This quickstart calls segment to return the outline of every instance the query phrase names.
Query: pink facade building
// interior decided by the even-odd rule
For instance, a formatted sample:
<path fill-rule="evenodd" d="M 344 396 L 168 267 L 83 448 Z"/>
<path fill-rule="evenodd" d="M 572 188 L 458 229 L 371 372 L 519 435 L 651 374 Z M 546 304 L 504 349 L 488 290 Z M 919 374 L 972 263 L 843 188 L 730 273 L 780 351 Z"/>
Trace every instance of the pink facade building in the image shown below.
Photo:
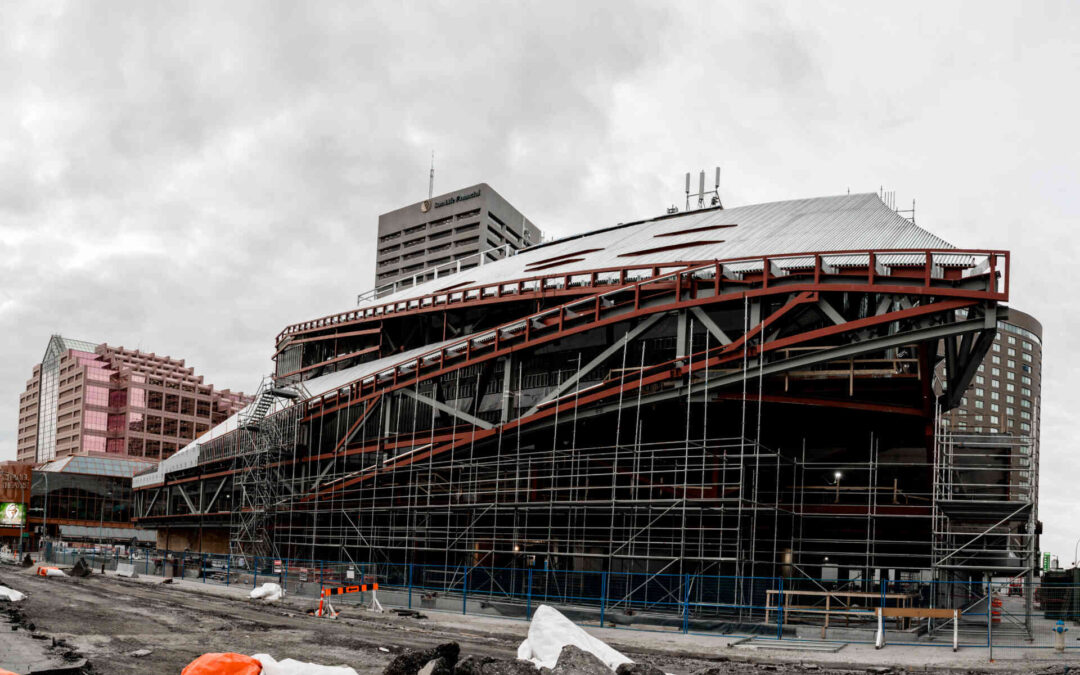
<path fill-rule="evenodd" d="M 53 336 L 50 340 L 42 363 L 34 366 L 32 376 L 20 398 L 17 449 L 18 461 L 43 462 L 73 454 L 100 454 L 164 459 L 251 402 L 251 397 L 204 383 L 184 361 L 139 351 Z"/>

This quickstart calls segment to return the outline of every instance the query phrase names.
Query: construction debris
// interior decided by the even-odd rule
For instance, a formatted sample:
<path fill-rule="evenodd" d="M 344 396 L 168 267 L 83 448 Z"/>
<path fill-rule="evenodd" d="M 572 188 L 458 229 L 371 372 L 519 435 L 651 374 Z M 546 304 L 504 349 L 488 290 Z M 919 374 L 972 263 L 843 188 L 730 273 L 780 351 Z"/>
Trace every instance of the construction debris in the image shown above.
<path fill-rule="evenodd" d="M 80 557 L 73 566 L 71 572 L 71 576 L 78 577 L 86 577 L 92 575 L 92 570 L 86 562 L 84 558 Z"/>
<path fill-rule="evenodd" d="M 552 675 L 610 675 L 611 669 L 602 661 L 598 657 L 587 651 L 583 650 L 572 644 L 566 644 L 560 652 L 555 668 L 551 671 Z"/>
<path fill-rule="evenodd" d="M 530 661 L 539 667 L 556 668 L 565 646 L 572 645 L 595 656 L 611 671 L 616 670 L 620 665 L 633 662 L 628 657 L 610 647 L 602 641 L 590 635 L 555 609 L 547 605 L 541 605 L 536 611 L 530 624 L 528 636 L 518 648 L 518 659 Z"/>
<path fill-rule="evenodd" d="M 4 600 L 12 602 L 19 602 L 25 599 L 25 594 L 5 586 L 0 586 L 0 600 Z"/>
<path fill-rule="evenodd" d="M 461 649 L 457 643 L 445 643 L 430 649 L 417 651 L 410 650 L 396 656 L 386 667 L 383 671 L 383 675 L 416 675 L 431 662 L 442 662 L 437 665 L 448 667 L 452 675 Z"/>
<path fill-rule="evenodd" d="M 257 654 L 252 657 L 262 664 L 262 675 L 359 675 L 353 668 L 345 666 L 329 666 L 297 661 L 293 659 L 286 659 L 279 662 L 267 654 Z"/>
<path fill-rule="evenodd" d="M 252 590 L 249 594 L 249 598 L 255 600 L 261 600 L 265 603 L 271 603 L 280 601 L 284 594 L 281 586 L 275 583 L 266 583 Z"/>

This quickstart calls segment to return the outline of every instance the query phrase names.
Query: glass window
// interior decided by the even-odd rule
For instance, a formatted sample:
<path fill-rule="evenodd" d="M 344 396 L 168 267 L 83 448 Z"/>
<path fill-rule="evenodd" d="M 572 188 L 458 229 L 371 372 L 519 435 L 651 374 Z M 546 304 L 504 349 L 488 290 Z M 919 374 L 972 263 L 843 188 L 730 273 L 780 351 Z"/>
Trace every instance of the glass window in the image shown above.
<path fill-rule="evenodd" d="M 108 382 L 110 379 L 110 372 L 104 368 L 88 367 L 86 373 L 86 377 L 88 380 L 95 381 Z"/>
<path fill-rule="evenodd" d="M 1030 432 L 1031 431 L 1031 427 L 1029 423 L 1022 422 L 1020 425 L 1021 430 L 1026 432 Z"/>
<path fill-rule="evenodd" d="M 1013 404 L 1015 401 L 1015 397 L 1011 395 L 1006 395 L 1005 399 L 1007 404 Z"/>
<path fill-rule="evenodd" d="M 991 412 L 1000 412 L 999 405 L 995 403 L 991 403 L 990 408 Z"/>
<path fill-rule="evenodd" d="M 1021 410 L 1020 415 L 1021 419 L 1028 420 L 1032 419 L 1031 418 L 1031 414 L 1025 410 Z"/>
<path fill-rule="evenodd" d="M 104 436 L 100 436 L 84 435 L 82 441 L 82 448 L 84 452 L 105 452 L 106 448 L 106 440 Z"/>
<path fill-rule="evenodd" d="M 85 394 L 85 404 L 90 405 L 105 407 L 109 406 L 109 389 L 97 386 L 87 386 Z"/>
<path fill-rule="evenodd" d="M 985 390 L 981 388 L 976 388 L 975 391 L 975 396 L 980 397 L 984 397 L 985 395 Z"/>
<path fill-rule="evenodd" d="M 1011 383 L 1006 383 L 1006 391 L 1010 392 L 1014 392 L 1015 390 L 1015 385 Z"/>
<path fill-rule="evenodd" d="M 130 400 L 130 405 L 133 407 L 137 407 L 142 408 L 146 407 L 146 390 L 140 387 L 133 386 L 128 389 Z"/>
<path fill-rule="evenodd" d="M 996 388 L 1000 388 L 1000 381 L 996 379 L 995 379 L 993 380 L 992 381 L 992 387 Z"/>
<path fill-rule="evenodd" d="M 991 415 L 989 418 L 990 423 L 995 425 L 999 423 L 999 419 L 996 415 Z"/>
<path fill-rule="evenodd" d="M 104 431 L 107 429 L 107 421 L 108 415 L 104 412 L 86 410 L 84 414 L 83 424 L 85 429 Z"/>
<path fill-rule="evenodd" d="M 975 380 L 977 384 L 984 384 L 985 382 L 985 378 L 981 375 L 976 375 Z"/>
<path fill-rule="evenodd" d="M 1022 387 L 1021 390 L 1021 394 L 1025 396 L 1031 396 L 1031 391 L 1030 389 L 1026 387 Z"/>
<path fill-rule="evenodd" d="M 1011 335 L 1010 334 L 1007 338 L 1008 344 L 1013 345 L 1017 344 L 1017 340 L 1015 336 Z"/>
<path fill-rule="evenodd" d="M 991 391 L 990 396 L 991 400 L 999 400 L 1000 394 L 996 391 Z"/>
<path fill-rule="evenodd" d="M 1015 369 L 1016 365 L 1016 361 L 1010 359 L 1008 360 L 1007 361 L 1007 367 L 1011 369 Z"/>
<path fill-rule="evenodd" d="M 991 375 L 994 377 L 1000 377 L 1001 370 L 997 367 L 993 367 L 991 370 Z"/>
<path fill-rule="evenodd" d="M 974 407 L 977 409 L 982 409 L 985 405 L 983 400 L 978 398 L 977 398 L 974 403 Z"/>
<path fill-rule="evenodd" d="M 1030 400 L 1026 399 L 1021 399 L 1021 403 L 1022 407 L 1027 408 L 1031 408 L 1032 404 Z"/>
<path fill-rule="evenodd" d="M 1014 348 L 1011 348 L 1007 349 L 1007 355 L 1011 357 L 1015 357 L 1016 355 L 1016 351 Z"/>
<path fill-rule="evenodd" d="M 1033 384 L 1032 383 L 1032 379 L 1028 376 L 1022 376 L 1021 378 L 1022 384 L 1029 385 Z"/>
<path fill-rule="evenodd" d="M 995 341 L 993 345 L 993 351 L 995 352 L 999 352 L 1001 351 L 1001 347 L 999 342 Z"/>
<path fill-rule="evenodd" d="M 1033 359 L 1031 354 L 1025 351 L 1022 355 L 1023 360 L 1028 362 L 1032 362 Z"/>
<path fill-rule="evenodd" d="M 1027 341 L 1023 341 L 1023 347 L 1025 350 L 1029 350 L 1029 351 L 1033 349 L 1033 344 Z"/>
<path fill-rule="evenodd" d="M 1005 412 L 1008 417 L 1011 417 L 1015 416 L 1015 409 L 1011 407 L 1007 407 Z"/>
<path fill-rule="evenodd" d="M 1010 371 L 1006 371 L 1006 376 L 1008 380 L 1015 380 L 1016 376 L 1015 372 Z"/>
<path fill-rule="evenodd" d="M 1001 357 L 995 355 L 993 356 L 992 357 L 992 363 L 998 365 L 1002 364 L 1001 363 Z"/>

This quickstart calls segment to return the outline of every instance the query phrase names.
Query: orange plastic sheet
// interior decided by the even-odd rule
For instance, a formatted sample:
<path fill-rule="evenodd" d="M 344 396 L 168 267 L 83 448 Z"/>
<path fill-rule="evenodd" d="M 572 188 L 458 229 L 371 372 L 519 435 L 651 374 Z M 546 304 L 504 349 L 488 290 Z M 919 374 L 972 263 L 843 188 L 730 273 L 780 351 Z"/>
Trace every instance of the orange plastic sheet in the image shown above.
<path fill-rule="evenodd" d="M 182 675 L 259 675 L 263 669 L 260 662 L 248 656 L 235 653 L 208 653 L 199 657 L 186 666 L 182 671 Z"/>

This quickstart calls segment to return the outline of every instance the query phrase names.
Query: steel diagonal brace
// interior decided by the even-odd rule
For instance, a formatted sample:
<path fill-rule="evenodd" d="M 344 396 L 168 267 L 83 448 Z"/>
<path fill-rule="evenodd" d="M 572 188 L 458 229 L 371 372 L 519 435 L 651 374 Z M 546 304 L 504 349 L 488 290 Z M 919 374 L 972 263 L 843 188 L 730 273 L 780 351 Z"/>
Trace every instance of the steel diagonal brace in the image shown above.
<path fill-rule="evenodd" d="M 382 398 L 381 394 L 368 402 L 363 413 L 349 429 L 342 439 L 335 446 L 334 451 L 335 453 L 348 444 L 355 436 L 359 429 L 369 418 L 371 414 Z"/>
<path fill-rule="evenodd" d="M 200 513 L 188 496 L 182 485 L 178 484 L 174 486 L 180 493 L 182 497 L 188 506 L 191 514 L 198 514 Z"/>
<path fill-rule="evenodd" d="M 530 424 L 537 424 L 572 406 L 584 407 L 618 395 L 620 389 L 633 390 L 659 382 L 682 377 L 706 367 L 712 367 L 741 358 L 741 352 L 730 348 L 739 346 L 753 330 L 737 342 L 719 349 L 719 354 L 708 359 L 703 351 L 691 366 L 677 367 L 672 363 L 655 365 L 651 375 L 641 374 L 640 379 L 595 391 L 571 401 L 557 403 L 537 412 L 530 418 L 520 418 L 500 427 L 503 432 Z M 874 339 L 770 364 L 762 368 L 765 375 L 799 366 L 927 339 L 933 339 L 983 328 L 983 320 L 979 319 L 916 330 Z M 772 350 L 791 344 L 850 331 L 877 323 L 887 323 L 903 318 L 911 318 L 974 305 L 974 301 L 948 300 L 900 311 L 881 317 L 872 317 L 781 339 L 763 346 L 763 350 Z M 494 435 L 500 431 L 490 427 L 485 429 L 459 434 L 445 444 L 408 456 L 390 465 L 369 471 L 301 500 L 306 501 L 369 480 L 380 473 L 390 471 L 449 451 L 462 442 L 478 442 Z M 756 328 L 761 328 L 799 304 L 816 300 L 811 292 L 804 292 L 771 315 Z M 742 375 L 733 375 L 693 385 L 691 393 L 704 393 L 711 388 L 737 382 Z M 683 390 L 675 389 L 641 398 L 642 403 L 687 395 Z M 618 404 L 611 404 L 586 411 L 581 409 L 577 415 L 593 416 L 616 410 Z"/>
<path fill-rule="evenodd" d="M 603 363 L 626 344 L 635 339 L 657 323 L 666 313 L 660 312 L 649 317 L 627 332 L 622 339 L 614 342 L 589 362 L 583 366 L 573 375 L 565 380 L 519 417 L 528 417 L 534 413 L 546 404 L 562 395 L 566 390 L 573 386 L 586 374 Z"/>
<path fill-rule="evenodd" d="M 482 429 L 489 430 L 493 428 L 492 424 L 470 414 L 419 393 L 411 389 L 400 389 L 400 392 L 436 409 L 470 423 Z"/>

